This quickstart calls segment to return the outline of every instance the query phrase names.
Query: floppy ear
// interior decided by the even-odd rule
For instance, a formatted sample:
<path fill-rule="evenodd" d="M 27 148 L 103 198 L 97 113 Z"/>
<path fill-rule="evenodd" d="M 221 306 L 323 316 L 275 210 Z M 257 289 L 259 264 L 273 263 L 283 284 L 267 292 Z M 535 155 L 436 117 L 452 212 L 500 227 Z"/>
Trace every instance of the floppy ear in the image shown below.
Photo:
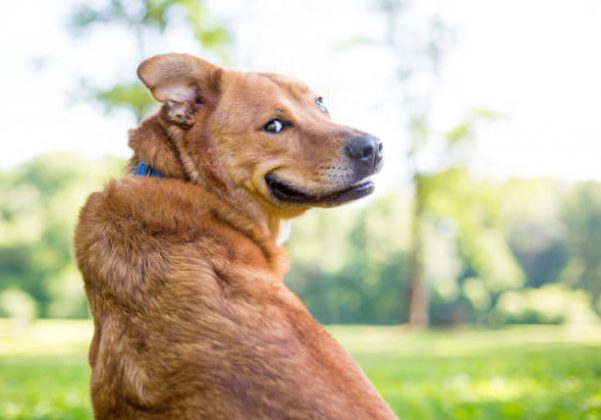
<path fill-rule="evenodd" d="M 165 104 L 168 118 L 173 122 L 191 125 L 194 121 L 194 115 L 199 108 L 214 101 L 219 91 L 219 85 L 222 68 L 201 59 L 187 54 L 171 53 L 152 57 L 142 62 L 137 71 L 139 77 L 149 89 L 156 100 Z"/>

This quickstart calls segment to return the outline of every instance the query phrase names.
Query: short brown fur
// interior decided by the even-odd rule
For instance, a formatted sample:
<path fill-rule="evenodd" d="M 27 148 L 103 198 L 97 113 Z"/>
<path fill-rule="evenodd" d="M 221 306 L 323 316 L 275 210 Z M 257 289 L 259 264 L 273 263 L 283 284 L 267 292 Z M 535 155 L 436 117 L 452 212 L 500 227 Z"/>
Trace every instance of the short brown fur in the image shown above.
<path fill-rule="evenodd" d="M 134 151 L 130 164 L 132 170 L 143 160 L 166 175 L 165 179 L 129 175 L 110 182 L 102 192 L 92 194 L 82 210 L 75 238 L 77 260 L 84 279 L 95 328 L 88 358 L 92 367 L 91 392 L 95 416 L 99 419 L 385 419 L 396 418 L 360 369 L 309 313 L 282 280 L 289 267 L 284 249 L 275 243 L 283 223 L 315 205 L 332 206 L 332 201 L 307 205 L 281 202 L 273 198 L 264 179 L 268 172 L 318 198 L 352 184 L 354 171 L 343 152 L 344 143 L 361 132 L 332 123 L 327 114 L 314 105 L 314 97 L 306 86 L 281 76 L 225 70 L 190 55 L 170 54 L 151 58 L 141 65 L 138 74 L 164 107 L 130 133 L 130 145 Z M 266 134 L 260 127 L 273 116 L 292 122 L 291 127 L 278 135 Z"/>

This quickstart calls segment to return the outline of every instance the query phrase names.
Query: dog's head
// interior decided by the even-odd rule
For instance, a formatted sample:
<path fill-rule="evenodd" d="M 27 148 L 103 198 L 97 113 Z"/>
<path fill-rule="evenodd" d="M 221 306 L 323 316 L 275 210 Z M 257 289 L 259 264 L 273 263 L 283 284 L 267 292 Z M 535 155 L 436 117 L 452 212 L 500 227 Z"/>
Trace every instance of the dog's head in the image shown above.
<path fill-rule="evenodd" d="M 157 100 L 164 104 L 161 115 L 170 132 L 181 139 L 177 148 L 186 173 L 192 179 L 206 175 L 207 171 L 224 185 L 243 190 L 269 210 L 284 215 L 290 215 L 301 212 L 310 207 L 327 207 L 337 205 L 363 197 L 371 193 L 375 187 L 368 178 L 382 168 L 382 145 L 378 139 L 361 131 L 333 123 L 322 99 L 305 85 L 280 75 L 261 73 L 246 73 L 224 69 L 193 56 L 181 54 L 168 54 L 150 58 L 141 64 L 138 71 L 139 76 Z"/>

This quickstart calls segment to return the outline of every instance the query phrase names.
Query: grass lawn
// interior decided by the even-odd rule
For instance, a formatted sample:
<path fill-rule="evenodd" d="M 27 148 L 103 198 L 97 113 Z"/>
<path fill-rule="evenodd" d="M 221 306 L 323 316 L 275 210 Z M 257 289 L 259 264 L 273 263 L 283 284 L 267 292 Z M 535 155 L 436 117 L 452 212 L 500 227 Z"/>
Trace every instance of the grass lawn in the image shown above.
<path fill-rule="evenodd" d="M 491 419 L 510 418 L 533 419 L 601 419 L 601 327 L 519 327 L 493 331 L 462 330 L 423 332 L 409 332 L 397 327 L 381 327 L 337 326 L 328 328 L 353 355 L 400 417 L 408 419 Z M 86 321 L 39 321 L 24 333 L 16 334 L 6 321 L 0 320 L 0 419 L 78 419 L 91 417 L 88 394 L 88 368 L 86 358 L 86 348 L 91 335 L 91 323 Z"/>

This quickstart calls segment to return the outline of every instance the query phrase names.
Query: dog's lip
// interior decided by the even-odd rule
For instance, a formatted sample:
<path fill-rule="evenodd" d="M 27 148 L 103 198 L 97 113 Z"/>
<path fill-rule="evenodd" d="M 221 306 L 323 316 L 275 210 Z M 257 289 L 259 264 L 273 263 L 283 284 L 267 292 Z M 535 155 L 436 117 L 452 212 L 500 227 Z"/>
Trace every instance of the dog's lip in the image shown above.
<path fill-rule="evenodd" d="M 372 193 L 375 188 L 374 184 L 371 180 L 367 179 L 354 184 L 344 189 L 321 195 L 313 195 L 300 191 L 296 188 L 292 187 L 286 182 L 281 180 L 272 174 L 266 174 L 265 180 L 270 192 L 273 197 L 282 202 L 297 204 L 308 204 L 318 206 L 331 206 L 344 203 L 362 198 Z"/>

